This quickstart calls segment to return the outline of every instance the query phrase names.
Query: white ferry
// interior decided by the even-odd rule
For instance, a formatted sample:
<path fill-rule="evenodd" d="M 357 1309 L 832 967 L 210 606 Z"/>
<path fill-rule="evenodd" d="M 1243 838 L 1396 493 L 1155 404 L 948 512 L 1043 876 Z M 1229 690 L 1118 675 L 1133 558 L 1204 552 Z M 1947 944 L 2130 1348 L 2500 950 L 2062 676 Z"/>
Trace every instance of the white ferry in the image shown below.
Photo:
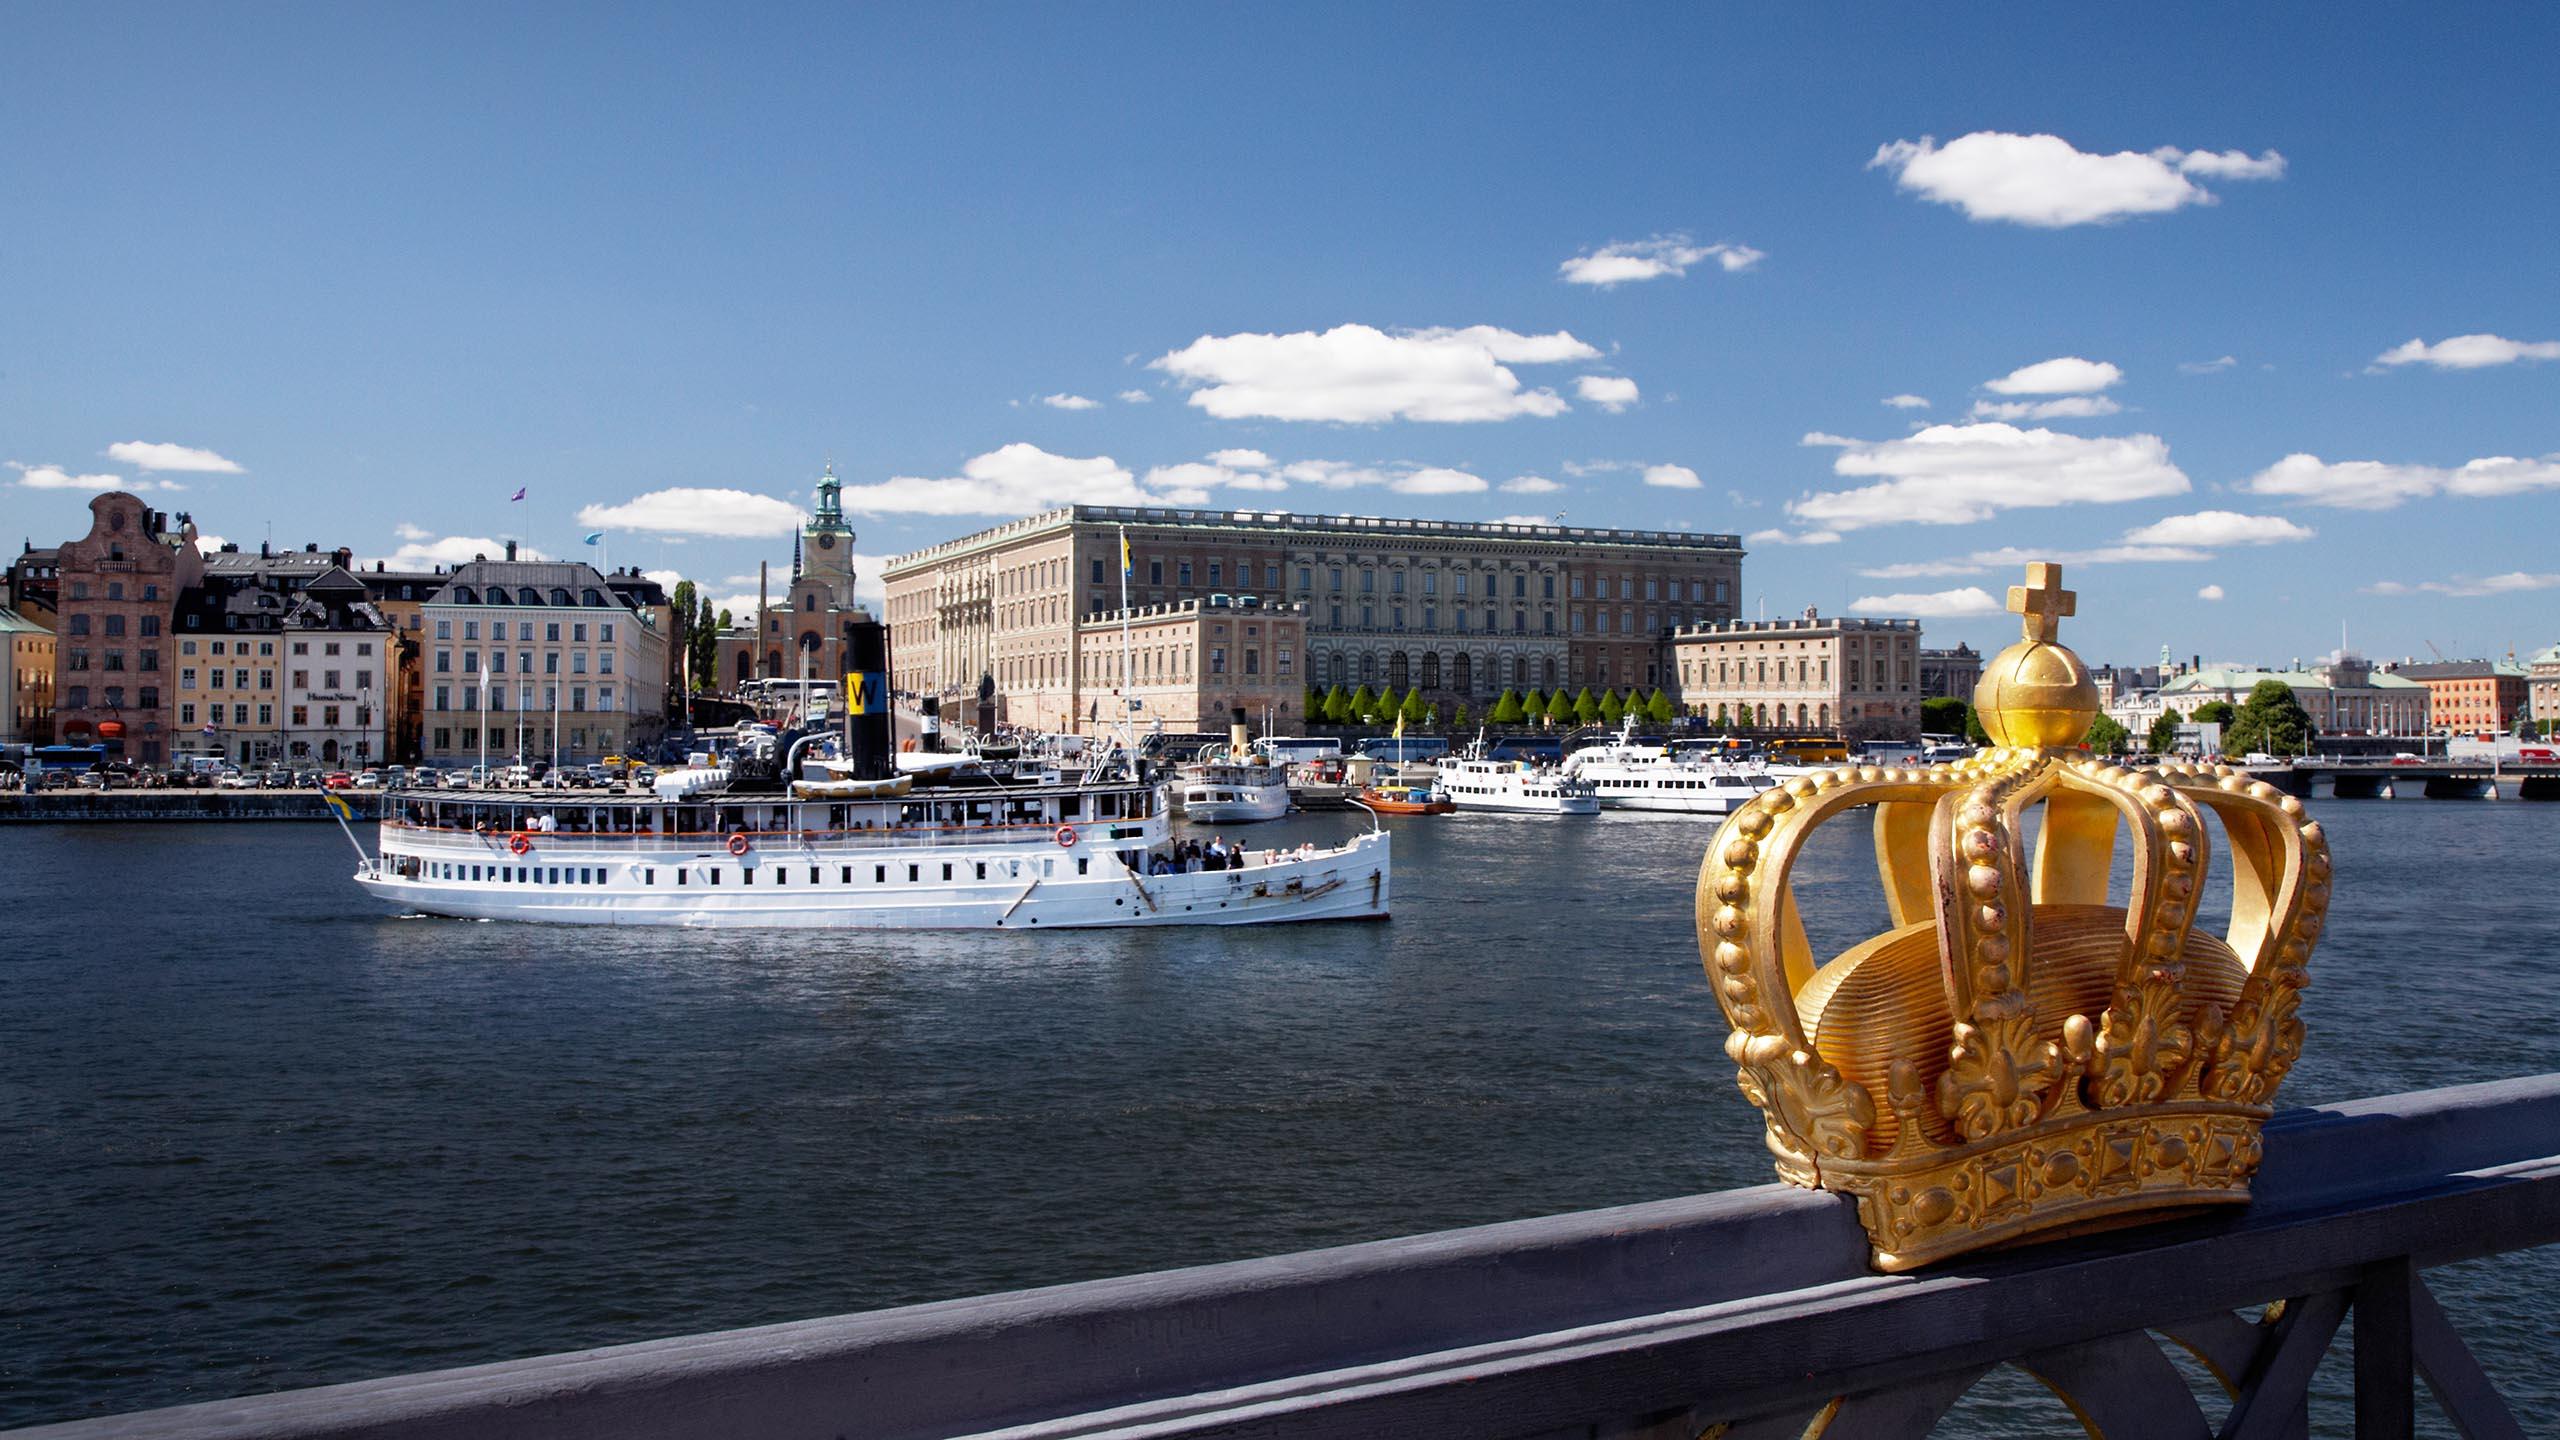
<path fill-rule="evenodd" d="M 1287 814 L 1291 803 L 1288 768 L 1286 762 L 1248 758 L 1213 758 L 1180 771 L 1180 794 L 1183 813 L 1196 823 L 1226 825 L 1279 819 Z"/>
<path fill-rule="evenodd" d="M 1602 807 L 1593 783 L 1523 761 L 1487 759 L 1480 740 L 1464 757 L 1444 763 L 1437 772 L 1439 789 L 1460 812 L 1478 811 L 1570 815 L 1596 815 Z"/>
<path fill-rule="evenodd" d="M 1613 743 L 1587 747 L 1566 757 L 1560 773 L 1589 784 L 1603 809 L 1717 816 L 1726 815 L 1778 782 L 1765 768 L 1682 761 L 1660 744 L 1635 744 L 1631 719 Z"/>
<path fill-rule="evenodd" d="M 1375 829 L 1336 846 L 1242 851 L 1234 868 L 1184 870 L 1173 860 L 1165 787 L 1140 776 L 950 765 L 873 780 L 822 775 L 784 787 L 770 759 L 732 761 L 721 775 L 671 771 L 662 795 L 551 798 L 492 792 L 407 791 L 385 804 L 377 855 L 365 858 L 353 878 L 369 894 L 410 911 L 447 916 L 606 925 L 1022 930 L 1145 925 L 1225 925 L 1388 917 L 1391 897 L 1389 835 Z"/>

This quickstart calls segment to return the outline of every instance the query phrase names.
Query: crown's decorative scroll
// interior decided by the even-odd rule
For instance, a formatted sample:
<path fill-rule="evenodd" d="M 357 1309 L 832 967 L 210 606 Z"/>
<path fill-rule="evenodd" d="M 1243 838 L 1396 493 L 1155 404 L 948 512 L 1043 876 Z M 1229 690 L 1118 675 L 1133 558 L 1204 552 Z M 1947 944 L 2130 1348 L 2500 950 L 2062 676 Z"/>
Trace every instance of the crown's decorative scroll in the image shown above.
<path fill-rule="evenodd" d="M 1994 746 L 1960 763 L 1909 768 L 1841 767 L 1791 779 L 1733 813 L 1702 863 L 1696 903 L 1702 958 L 1732 1029 L 1726 1045 L 1783 1179 L 1855 1195 L 1880 1268 L 1897 1271 L 2024 1236 L 2201 1204 L 2245 1202 L 2274 1093 L 2302 1048 L 2298 998 L 2326 911 L 2331 868 L 2325 838 L 2299 801 L 2226 766 L 2168 762 L 2136 772 L 2076 749 L 2098 711 L 2095 685 L 2057 630 L 2077 606 L 2056 565 L 2034 564 L 2008 598 L 2024 636 L 1986 665 L 1974 704 Z M 1793 864 L 1814 828 L 1842 811 L 1869 807 L 1892 928 L 1817 967 L 1789 885 Z M 2193 929 L 2212 855 L 2208 811 L 2227 843 L 2232 892 L 2228 930 L 2218 938 Z M 2128 900 L 2110 904 L 2109 883 L 2120 838 L 2130 833 Z"/>

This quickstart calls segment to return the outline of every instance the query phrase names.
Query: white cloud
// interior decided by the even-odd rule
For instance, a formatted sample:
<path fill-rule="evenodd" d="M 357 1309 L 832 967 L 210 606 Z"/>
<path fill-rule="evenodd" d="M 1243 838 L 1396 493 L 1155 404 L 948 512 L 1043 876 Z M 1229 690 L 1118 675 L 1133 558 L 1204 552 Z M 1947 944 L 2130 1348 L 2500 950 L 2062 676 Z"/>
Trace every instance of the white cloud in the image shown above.
<path fill-rule="evenodd" d="M 722 538 L 751 538 L 788 534 L 802 527 L 806 517 L 797 506 L 771 497 L 731 488 L 676 487 L 645 493 L 618 505 L 588 505 L 576 512 L 579 524 L 594 528 Z"/>
<path fill-rule="evenodd" d="M 2227 354 L 2208 361 L 2198 362 L 2182 362 L 2177 367 L 2180 372 L 2193 375 L 2209 374 L 2233 368 L 2237 364 L 2236 357 Z"/>
<path fill-rule="evenodd" d="M 1514 514 L 1498 517 L 1490 523 L 1553 528 L 1561 523 L 1555 516 Z"/>
<path fill-rule="evenodd" d="M 125 488 L 127 483 L 124 477 L 112 474 L 72 474 L 55 465 L 29 465 L 10 461 L 10 467 L 20 472 L 16 485 L 24 488 L 42 490 L 80 490 L 101 492 Z"/>
<path fill-rule="evenodd" d="M 1147 391 L 1136 389 L 1130 389 L 1118 392 L 1117 398 L 1124 403 L 1131 404 L 1142 404 L 1151 403 L 1153 398 Z"/>
<path fill-rule="evenodd" d="M 2431 345 L 2415 338 L 2378 356 L 2373 364 L 2378 368 L 2423 363 L 2439 369 L 2464 370 L 2504 365 L 2526 360 L 2536 361 L 2560 359 L 2560 341 L 2529 342 L 2517 341 L 2490 334 L 2471 334 L 2451 337 Z"/>
<path fill-rule="evenodd" d="M 1748 270 L 1766 257 L 1764 252 L 1742 245 L 1723 242 L 1699 247 L 1687 234 L 1657 235 L 1641 241 L 1614 243 L 1561 262 L 1559 269 L 1566 282 L 1604 287 L 1668 276 L 1684 276 L 1689 267 L 1713 259 L 1727 274 Z"/>
<path fill-rule="evenodd" d="M 642 570 L 642 577 L 656 583 L 671 594 L 677 585 L 684 582 L 685 577 L 679 572 L 667 569 Z"/>
<path fill-rule="evenodd" d="M 406 521 L 395 524 L 393 532 L 396 538 L 406 541 L 411 540 L 421 540 L 429 538 L 433 532 Z"/>
<path fill-rule="evenodd" d="M 2446 581 L 2427 581 L 2412 585 L 2399 582 L 2381 582 L 2364 587 L 2364 593 L 2391 596 L 2429 593 L 2461 598 L 2469 598 L 2529 592 L 2560 588 L 2560 574 L 2524 572 L 2520 571 L 2485 577 L 2458 576 Z"/>
<path fill-rule="evenodd" d="M 1643 483 L 1650 487 L 1673 489 L 1702 489 L 1702 481 L 1694 470 L 1686 466 L 1665 463 L 1646 466 L 1643 471 Z"/>
<path fill-rule="evenodd" d="M 958 476 L 938 478 L 896 477 L 878 484 L 846 487 L 841 494 L 845 509 L 866 514 L 981 515 L 1019 515 L 1073 503 L 1130 505 L 1203 502 L 1206 491 L 1187 485 L 1167 495 L 1143 491 L 1131 473 L 1108 456 L 1080 458 L 1054 455 L 1028 443 L 1016 442 L 967 460 Z"/>
<path fill-rule="evenodd" d="M 243 474 L 243 467 L 211 450 L 159 442 L 125 441 L 111 444 L 105 452 L 106 457 L 147 471 Z"/>
<path fill-rule="evenodd" d="M 1069 411 L 1084 411 L 1099 408 L 1099 402 L 1084 396 L 1070 393 L 1056 393 L 1040 397 L 1040 403 L 1051 408 Z"/>
<path fill-rule="evenodd" d="M 754 616 L 757 608 L 757 595 L 751 591 L 713 599 L 710 604 L 715 618 L 724 611 L 730 614 L 734 621 Z"/>
<path fill-rule="evenodd" d="M 1971 133 L 1939 146 L 1932 137 L 1881 146 L 1868 165 L 1895 173 L 1899 187 L 1930 201 L 1955 206 L 1977 221 L 2002 221 L 2047 228 L 2116 221 L 2134 215 L 2167 212 L 2190 205 L 2215 203 L 2216 197 L 2189 177 L 2235 180 L 2278 178 L 2284 172 L 2284 157 L 2271 150 L 2255 159 L 2239 152 L 2188 152 L 2173 148 L 2108 154 L 2083 153 L 2058 136 L 1987 131 Z"/>
<path fill-rule="evenodd" d="M 1838 532 L 1822 530 L 1796 531 L 1771 528 L 1748 533 L 1745 537 L 1746 543 L 1758 545 L 1793 545 L 1812 546 L 1838 543 L 1842 537 Z"/>
<path fill-rule="evenodd" d="M 1561 492 L 1566 488 L 1559 483 L 1538 475 L 1531 474 L 1518 476 L 1502 483 L 1499 487 L 1503 492 L 1519 494 L 1545 494 Z"/>
<path fill-rule="evenodd" d="M 2169 461 L 2167 443 L 2150 434 L 2089 439 L 2040 428 L 2022 430 L 2004 423 L 1930 426 L 1900 439 L 1871 442 L 1814 433 L 1803 443 L 1840 447 L 1832 469 L 1841 476 L 1876 480 L 1859 488 L 1808 494 L 1788 503 L 1791 515 L 1818 528 L 1843 530 L 1899 523 L 1957 524 L 1982 520 L 2006 510 L 2117 502 L 2185 493 L 2191 488 L 2188 477 Z"/>
<path fill-rule="evenodd" d="M 1431 466 L 1391 479 L 1388 483 L 1390 489 L 1402 494 L 1431 495 L 1481 493 L 1489 488 L 1488 483 L 1480 477 L 1467 472 Z"/>
<path fill-rule="evenodd" d="M 474 558 L 504 559 L 507 543 L 504 539 L 472 536 L 451 536 L 439 538 L 421 537 L 410 538 L 387 555 L 363 560 L 360 564 L 369 565 L 378 560 L 394 570 L 427 571 L 439 566 L 451 567 L 471 562 Z M 518 542 L 518 558 L 526 560 L 548 560 L 554 557 L 534 547 Z"/>
<path fill-rule="evenodd" d="M 1207 335 L 1150 363 L 1194 387 L 1188 403 L 1216 417 L 1371 423 L 1395 419 L 1450 423 L 1555 415 L 1571 407 L 1550 389 L 1524 389 L 1509 366 L 1598 359 L 1598 350 L 1565 332 L 1529 336 L 1488 326 L 1389 333 L 1367 325 L 1347 324 L 1319 333 Z"/>
<path fill-rule="evenodd" d="M 2368 461 L 2325 462 L 2307 453 L 2292 454 L 2241 483 L 2242 490 L 2342 508 L 2385 510 L 2411 499 L 2440 493 L 2468 497 L 2490 497 L 2560 488 L 2560 453 L 2539 458 L 2483 457 L 2450 468 Z"/>
<path fill-rule="evenodd" d="M 2207 584 L 2196 591 L 2198 599 L 2211 602 L 2218 602 L 2226 598 L 2226 593 L 2223 587 L 2218 584 Z"/>
<path fill-rule="evenodd" d="M 1902 393 L 1883 398 L 1882 403 L 1888 407 L 1906 410 L 1930 408 L 1930 401 L 1926 398 L 1912 393 Z"/>
<path fill-rule="evenodd" d="M 1611 413 L 1619 413 L 1636 403 L 1639 398 L 1639 385 L 1631 378 L 1614 376 L 1584 375 L 1576 379 L 1576 391 L 1578 399 L 1597 405 Z"/>
<path fill-rule="evenodd" d="M 1568 475 L 1578 478 L 1584 478 L 1597 475 L 1637 470 L 1643 468 L 1638 462 L 1606 460 L 1582 461 L 1563 461 L 1559 467 Z"/>
<path fill-rule="evenodd" d="M 1989 568 L 1987 564 L 1967 558 L 1949 560 L 1897 562 L 1869 568 L 1860 568 L 1855 572 L 1862 577 L 1884 579 L 1939 578 L 1978 574 Z"/>
<path fill-rule="evenodd" d="M 2171 516 L 2126 532 L 2125 542 L 2140 545 L 2220 547 L 2308 540 L 2315 537 L 2315 530 L 2279 516 L 2246 514 L 2225 510 L 2210 510 Z"/>
<path fill-rule="evenodd" d="M 1977 400 L 1970 409 L 1969 418 L 2015 422 L 2060 419 L 2096 418 L 2120 413 L 2122 406 L 2106 396 L 2076 395 L 2041 401 L 2001 401 Z"/>
<path fill-rule="evenodd" d="M 1852 613 L 1928 618 L 1944 618 L 1997 614 L 2006 607 L 1980 587 L 1969 586 L 1940 592 L 1901 593 L 1859 597 L 1846 608 Z"/>
<path fill-rule="evenodd" d="M 1204 462 L 1188 462 L 1149 469 L 1142 483 L 1149 495 L 1137 503 L 1204 503 L 1209 491 L 1220 488 L 1256 492 L 1281 492 L 1298 483 L 1334 491 L 1373 486 L 1408 495 L 1482 494 L 1493 487 L 1481 477 L 1460 469 L 1411 464 L 1363 465 L 1331 460 L 1303 460 L 1280 464 L 1260 450 L 1228 449 L 1211 453 Z"/>
<path fill-rule="evenodd" d="M 2021 367 L 2004 376 L 1984 383 L 1983 388 L 1999 394 L 2012 395 L 2067 395 L 2086 394 L 2110 388 L 2123 380 L 2123 371 L 2111 362 L 2096 362 L 2075 356 L 2064 356 Z"/>

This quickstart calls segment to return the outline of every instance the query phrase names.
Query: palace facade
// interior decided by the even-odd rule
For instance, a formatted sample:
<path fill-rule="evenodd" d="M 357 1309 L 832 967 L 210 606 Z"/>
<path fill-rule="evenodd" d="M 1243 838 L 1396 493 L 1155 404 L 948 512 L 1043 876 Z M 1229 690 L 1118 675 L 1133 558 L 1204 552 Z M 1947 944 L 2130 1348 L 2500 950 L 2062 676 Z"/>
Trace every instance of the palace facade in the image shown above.
<path fill-rule="evenodd" d="M 1739 599 L 1742 547 L 1733 535 L 1512 524 L 1076 505 L 1028 517 L 893 559 L 884 568 L 895 689 L 940 699 L 957 714 L 974 706 L 982 678 L 992 690 L 998 723 L 1053 728 L 1086 724 L 1112 708 L 1099 666 L 1117 652 L 1093 642 L 1090 627 L 1125 604 L 1141 614 L 1199 602 L 1190 615 L 1258 603 L 1264 616 L 1297 615 L 1304 632 L 1289 684 L 1272 684 L 1274 726 L 1300 725 L 1305 687 L 1419 688 L 1435 704 L 1486 703 L 1508 688 L 1667 686 L 1674 629 L 1732 617 Z M 1196 694 L 1157 697 L 1164 709 L 1222 719 L 1222 695 L 1195 671 Z"/>
<path fill-rule="evenodd" d="M 1918 619 L 1825 618 L 1809 606 L 1799 619 L 1720 622 L 1684 628 L 1673 634 L 1679 702 L 1688 714 L 1736 728 L 1842 733 L 1875 738 L 1917 738 L 1920 714 Z"/>

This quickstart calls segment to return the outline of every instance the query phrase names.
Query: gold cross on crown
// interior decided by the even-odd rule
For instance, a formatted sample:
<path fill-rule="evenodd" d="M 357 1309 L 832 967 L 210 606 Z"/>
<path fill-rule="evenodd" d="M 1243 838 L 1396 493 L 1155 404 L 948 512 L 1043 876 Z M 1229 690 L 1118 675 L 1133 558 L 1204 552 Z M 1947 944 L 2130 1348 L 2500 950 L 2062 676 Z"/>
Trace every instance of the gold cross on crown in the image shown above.
<path fill-rule="evenodd" d="M 2008 587 L 2006 609 L 2023 617 L 2023 636 L 2027 641 L 2048 644 L 2055 643 L 2060 619 L 2075 614 L 2076 593 L 2061 588 L 2062 568 L 2058 563 L 2034 562 L 2026 566 L 2027 585 Z"/>

